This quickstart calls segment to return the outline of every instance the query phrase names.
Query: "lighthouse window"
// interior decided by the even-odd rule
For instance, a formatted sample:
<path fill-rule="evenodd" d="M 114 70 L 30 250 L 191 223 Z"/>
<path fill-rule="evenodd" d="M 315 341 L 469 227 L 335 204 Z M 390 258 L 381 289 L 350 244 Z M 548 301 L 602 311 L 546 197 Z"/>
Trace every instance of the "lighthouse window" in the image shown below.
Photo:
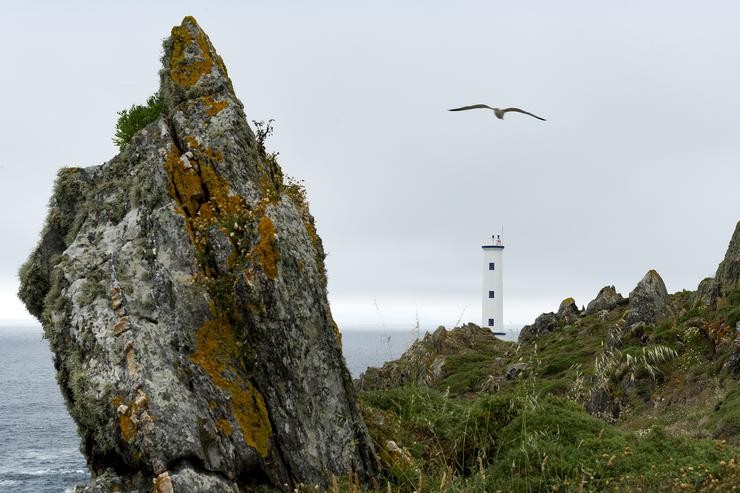
<path fill-rule="evenodd" d="M 494 298 L 495 296 L 493 295 L 495 295 L 494 291 L 490 290 L 492 291 L 489 291 L 488 297 L 490 298 Z"/>
<path fill-rule="evenodd" d="M 490 262 L 489 265 L 489 270 L 495 270 L 495 264 L 494 262 Z"/>
<path fill-rule="evenodd" d="M 494 320 L 493 318 L 489 318 L 488 321 L 488 325 L 489 327 L 493 327 L 494 325 Z"/>

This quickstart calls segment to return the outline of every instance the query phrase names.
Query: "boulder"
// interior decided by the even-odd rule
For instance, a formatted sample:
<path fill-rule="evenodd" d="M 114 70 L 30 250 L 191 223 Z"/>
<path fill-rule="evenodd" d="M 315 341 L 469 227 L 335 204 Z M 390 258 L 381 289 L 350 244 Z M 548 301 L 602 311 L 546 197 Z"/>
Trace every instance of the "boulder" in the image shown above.
<path fill-rule="evenodd" d="M 595 299 L 588 303 L 584 315 L 590 315 L 601 312 L 603 310 L 610 311 L 618 306 L 627 302 L 627 301 L 621 294 L 617 292 L 614 286 L 604 286 L 598 293 Z"/>
<path fill-rule="evenodd" d="M 530 342 L 542 335 L 558 330 L 560 327 L 575 324 L 581 317 L 581 311 L 578 307 L 573 298 L 570 297 L 563 300 L 559 306 L 557 313 L 544 313 L 537 317 L 534 323 L 523 327 L 520 331 L 518 339 L 520 343 L 525 343 Z"/>
<path fill-rule="evenodd" d="M 715 278 L 706 278 L 701 281 L 693 298 L 695 303 L 701 306 L 714 306 L 717 300 L 721 295 L 720 285 Z"/>
<path fill-rule="evenodd" d="M 558 319 L 555 313 L 549 312 L 551 313 L 544 313 L 537 317 L 532 325 L 524 326 L 520 331 L 518 339 L 520 343 L 530 342 L 542 335 L 555 331 L 559 328 Z"/>
<path fill-rule="evenodd" d="M 505 374 L 505 378 L 509 380 L 515 379 L 525 372 L 528 368 L 527 364 L 523 362 L 517 362 L 507 367 Z"/>
<path fill-rule="evenodd" d="M 654 324 L 669 314 L 668 295 L 664 282 L 658 273 L 654 270 L 650 270 L 629 294 L 629 311 L 625 321 L 625 328 L 627 329 L 641 322 L 648 324 Z"/>
<path fill-rule="evenodd" d="M 574 299 L 569 297 L 563 300 L 560 305 L 557 313 L 556 317 L 564 323 L 568 325 L 573 323 L 580 318 L 581 312 L 574 300 Z"/>
<path fill-rule="evenodd" d="M 61 389 L 78 428 L 93 481 L 86 491 L 176 491 L 238 492 L 268 487 L 291 492 L 299 483 L 328 486 L 332 476 L 356 475 L 367 483 L 378 474 L 378 460 L 359 411 L 354 387 L 343 360 L 339 335 L 327 302 L 323 247 L 301 189 L 285 183 L 275 157 L 267 154 L 248 124 L 241 102 L 236 98 L 224 63 L 194 19 L 188 17 L 165 39 L 160 91 L 164 111 L 156 121 L 137 133 L 121 153 L 99 167 L 62 169 L 58 177 L 40 243 L 21 270 L 21 296 L 30 312 L 40 319 L 51 347 Z"/>

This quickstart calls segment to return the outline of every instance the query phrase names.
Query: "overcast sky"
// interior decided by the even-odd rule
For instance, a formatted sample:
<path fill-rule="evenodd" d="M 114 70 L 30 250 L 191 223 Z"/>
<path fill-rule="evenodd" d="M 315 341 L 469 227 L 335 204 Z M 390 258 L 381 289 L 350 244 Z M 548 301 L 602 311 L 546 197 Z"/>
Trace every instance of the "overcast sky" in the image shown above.
<path fill-rule="evenodd" d="M 740 70 L 738 63 L 740 7 L 734 2 L 459 1 L 287 2 L 79 2 L 3 1 L 0 9 L 3 68 L 0 78 L 0 171 L 3 177 L 0 211 L 4 239 L 0 245 L 0 319 L 31 319 L 15 296 L 18 269 L 38 239 L 57 168 L 96 165 L 116 155 L 111 139 L 118 110 L 144 100 L 157 89 L 161 41 L 185 15 L 195 15 L 225 61 L 250 120 L 275 119 L 275 133 L 268 143 L 287 174 L 305 180 L 319 232 L 328 252 L 329 293 L 335 317 L 344 328 L 371 323 L 413 325 L 417 311 L 425 328 L 468 320 L 480 322 L 481 243 L 490 235 L 505 227 L 505 321 L 525 324 L 569 295 L 585 305 L 603 285 L 614 284 L 625 296 L 649 268 L 658 269 L 670 291 L 695 288 L 701 279 L 714 273 L 740 214 Z M 480 102 L 498 106 L 518 106 L 548 118 L 547 123 L 511 113 L 502 122 L 486 111 L 450 113 L 445 109 Z"/>

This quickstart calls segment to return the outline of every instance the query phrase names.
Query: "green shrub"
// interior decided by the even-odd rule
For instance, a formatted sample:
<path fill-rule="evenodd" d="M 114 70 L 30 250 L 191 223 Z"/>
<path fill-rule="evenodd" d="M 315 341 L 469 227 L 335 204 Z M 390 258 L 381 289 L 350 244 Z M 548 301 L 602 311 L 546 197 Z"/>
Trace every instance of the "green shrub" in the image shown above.
<path fill-rule="evenodd" d="M 133 105 L 128 109 L 118 112 L 119 117 L 116 126 L 116 130 L 113 142 L 122 150 L 128 145 L 132 138 L 137 132 L 156 120 L 160 116 L 162 109 L 162 102 L 159 93 L 156 93 L 148 98 L 145 105 Z"/>

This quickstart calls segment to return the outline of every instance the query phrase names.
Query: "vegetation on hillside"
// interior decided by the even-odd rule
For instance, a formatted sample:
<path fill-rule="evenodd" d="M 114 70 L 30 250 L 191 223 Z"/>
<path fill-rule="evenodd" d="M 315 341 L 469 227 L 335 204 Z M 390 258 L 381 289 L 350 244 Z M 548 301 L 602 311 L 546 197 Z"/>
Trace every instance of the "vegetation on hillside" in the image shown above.
<path fill-rule="evenodd" d="M 630 307 L 623 305 L 606 312 L 584 316 L 526 344 L 511 343 L 503 349 L 500 343 L 465 345 L 445 356 L 444 370 L 435 378 L 417 378 L 412 375 L 425 372 L 436 356 L 421 355 L 416 345 L 384 375 L 401 382 L 397 375 L 411 375 L 403 386 L 361 391 L 361 408 L 387 476 L 373 491 L 381 492 L 610 491 L 734 491 L 740 484 L 740 386 L 729 369 L 740 302 L 740 290 L 736 289 L 710 307 L 697 302 L 693 293 L 683 292 L 670 296 L 672 315 L 654 325 L 644 325 L 633 331 L 619 331 Z M 335 483 L 334 491 L 362 491 L 351 479 Z M 469 338 L 469 332 L 458 329 L 459 337 Z M 374 383 L 383 376 L 383 371 L 373 375 Z"/>

